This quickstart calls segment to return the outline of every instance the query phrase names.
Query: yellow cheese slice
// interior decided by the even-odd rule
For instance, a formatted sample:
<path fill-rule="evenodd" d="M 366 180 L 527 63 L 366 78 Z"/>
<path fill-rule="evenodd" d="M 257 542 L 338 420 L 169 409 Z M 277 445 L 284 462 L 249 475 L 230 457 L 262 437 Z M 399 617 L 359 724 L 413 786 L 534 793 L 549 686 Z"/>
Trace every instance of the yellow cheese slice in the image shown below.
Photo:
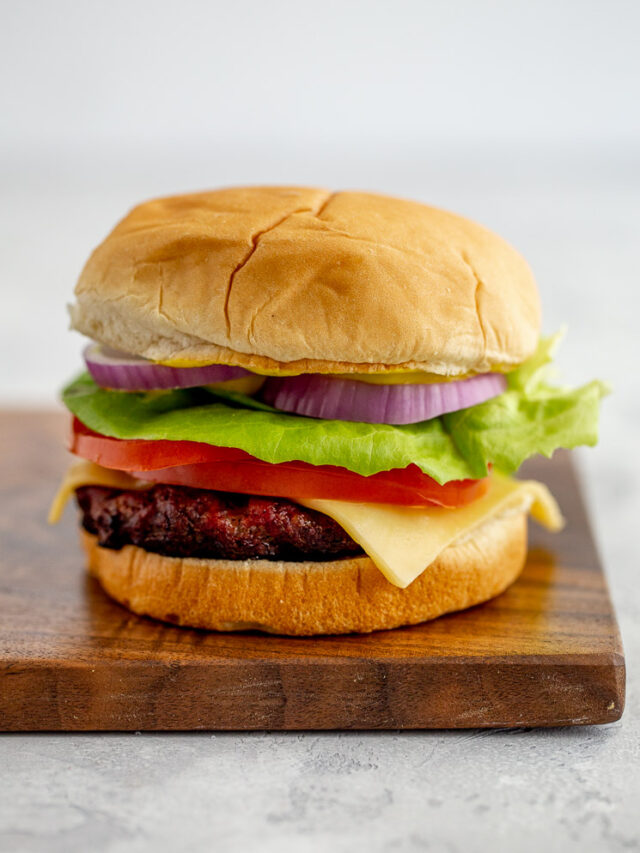
<path fill-rule="evenodd" d="M 266 381 L 266 377 L 255 375 L 249 375 L 233 379 L 207 385 L 203 386 L 213 392 L 219 390 L 237 392 L 250 396 L 256 393 Z"/>
<path fill-rule="evenodd" d="M 316 499 L 296 501 L 301 504 L 330 516 L 359 544 L 388 580 L 398 587 L 405 588 L 423 572 L 445 548 L 494 517 L 513 510 L 530 510 L 535 519 L 553 531 L 560 529 L 564 522 L 557 504 L 547 487 L 535 481 L 519 481 L 493 473 L 487 495 L 466 506 L 454 509 L 447 509 L 435 507 L 422 508 Z"/>
<path fill-rule="evenodd" d="M 454 509 L 432 507 L 420 508 L 319 499 L 295 499 L 297 503 L 330 516 L 360 545 L 390 583 L 404 589 L 427 568 L 446 547 L 470 534 L 478 527 L 496 516 L 512 511 L 529 511 L 536 520 L 551 530 L 560 530 L 564 523 L 558 505 L 546 486 L 535 481 L 520 481 L 493 473 L 487 494 L 467 506 Z M 112 470 L 84 460 L 78 460 L 69 468 L 52 503 L 48 519 L 50 524 L 59 521 L 66 503 L 78 487 L 88 485 L 99 485 L 122 489 L 149 489 L 152 483 L 134 478 L 124 472 Z"/>
<path fill-rule="evenodd" d="M 152 487 L 153 483 L 136 479 L 124 472 L 105 468 L 92 462 L 82 459 L 74 462 L 66 473 L 51 504 L 48 516 L 48 523 L 53 524 L 57 523 L 61 517 L 67 502 L 73 495 L 76 489 L 88 485 L 98 485 L 121 489 L 147 489 Z"/>

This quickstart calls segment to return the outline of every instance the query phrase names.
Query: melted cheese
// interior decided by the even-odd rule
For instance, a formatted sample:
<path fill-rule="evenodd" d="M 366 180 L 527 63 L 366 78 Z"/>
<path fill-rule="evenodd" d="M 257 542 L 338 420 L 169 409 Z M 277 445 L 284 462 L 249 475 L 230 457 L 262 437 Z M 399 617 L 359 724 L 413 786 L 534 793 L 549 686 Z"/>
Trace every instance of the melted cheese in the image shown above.
<path fill-rule="evenodd" d="M 446 547 L 472 534 L 474 530 L 491 519 L 509 512 L 530 510 L 535 519 L 551 530 L 559 530 L 564 522 L 557 504 L 547 487 L 535 481 L 519 481 L 493 473 L 487 494 L 468 505 L 455 509 L 432 507 L 423 508 L 317 499 L 295 499 L 297 503 L 330 516 L 362 547 L 390 583 L 404 589 L 423 572 Z M 67 472 L 52 503 L 48 519 L 51 524 L 59 521 L 66 503 L 78 487 L 88 485 L 99 485 L 122 489 L 148 489 L 153 484 L 84 460 L 78 460 Z"/>
<path fill-rule="evenodd" d="M 254 375 L 250 375 L 215 383 L 208 384 L 204 387 L 214 392 L 218 390 L 237 392 L 250 396 L 258 392 L 267 379 L 262 376 Z"/>
<path fill-rule="evenodd" d="M 48 522 L 55 525 L 60 519 L 67 502 L 73 495 L 76 489 L 88 485 L 97 485 L 120 489 L 136 489 L 140 490 L 151 488 L 152 483 L 136 479 L 124 472 L 105 468 L 92 462 L 82 459 L 74 462 L 65 474 L 51 505 L 48 516 Z"/>
<path fill-rule="evenodd" d="M 390 582 L 404 589 L 423 572 L 446 547 L 467 536 L 475 529 L 496 516 L 515 510 L 530 510 L 535 519 L 553 531 L 560 529 L 564 522 L 556 502 L 546 486 L 534 481 L 519 481 L 493 474 L 488 492 L 481 498 L 466 506 L 455 509 L 447 509 L 435 507 L 419 508 L 328 500 L 298 500 L 302 505 L 329 515 L 358 543 Z"/>
<path fill-rule="evenodd" d="M 438 384 L 456 381 L 470 378 L 477 374 L 469 373 L 462 373 L 453 375 L 437 374 L 418 370 L 408 371 L 402 368 L 396 368 L 389 366 L 385 370 L 374 373 L 362 373 L 352 372 L 315 374 L 331 378 L 355 380 L 375 384 Z M 259 379 L 263 381 L 256 385 L 256 391 L 268 377 L 276 377 L 283 378 L 303 375 L 299 370 L 288 369 L 284 367 L 260 368 L 253 367 L 249 370 L 252 375 L 241 380 L 229 380 L 221 385 L 228 387 L 228 390 L 238 390 L 249 395 L 255 391 L 245 391 L 243 387 L 233 388 L 231 383 Z M 172 359 L 153 363 L 174 368 L 191 368 L 213 366 L 209 360 L 205 362 L 187 359 Z M 491 368 L 490 372 L 505 373 L 516 368 L 512 366 L 496 365 Z"/>

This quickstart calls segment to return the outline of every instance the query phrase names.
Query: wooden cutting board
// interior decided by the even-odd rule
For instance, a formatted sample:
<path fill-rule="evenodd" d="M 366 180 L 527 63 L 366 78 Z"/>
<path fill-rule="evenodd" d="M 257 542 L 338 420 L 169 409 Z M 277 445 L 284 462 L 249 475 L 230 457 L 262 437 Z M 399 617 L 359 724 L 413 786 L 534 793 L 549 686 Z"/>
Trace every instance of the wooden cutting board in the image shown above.
<path fill-rule="evenodd" d="M 625 669 L 620 637 L 569 454 L 557 453 L 553 461 L 540 460 L 527 464 L 525 474 L 548 482 L 569 520 L 564 533 L 552 535 L 532 525 L 529 558 L 521 579 L 502 596 L 484 605 L 416 627 L 363 635 L 292 639 L 251 633 L 219 634 L 182 629 L 137 617 L 111 601 L 84 572 L 74 509 L 68 508 L 63 522 L 53 529 L 44 522 L 48 504 L 68 460 L 63 450 L 66 416 L 45 412 L 0 413 L 2 468 L 0 491 L 0 729 L 7 731 L 66 730 L 324 729 L 370 729 L 550 726 L 613 722 L 621 716 L 624 707 Z"/>

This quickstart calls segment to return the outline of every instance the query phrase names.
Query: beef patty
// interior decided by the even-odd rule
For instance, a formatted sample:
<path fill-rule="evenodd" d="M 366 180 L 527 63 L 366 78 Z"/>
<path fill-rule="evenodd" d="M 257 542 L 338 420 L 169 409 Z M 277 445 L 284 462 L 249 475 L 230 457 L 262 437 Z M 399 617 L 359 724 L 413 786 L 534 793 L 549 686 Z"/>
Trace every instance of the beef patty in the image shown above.
<path fill-rule="evenodd" d="M 87 486 L 77 489 L 76 497 L 83 514 L 82 524 L 89 533 L 96 535 L 101 546 L 115 550 L 129 543 L 165 556 L 231 559 L 264 559 L 293 561 L 338 559 L 362 553 L 361 549 L 332 518 L 284 499 L 233 494 L 162 484 L 145 491 L 121 490 L 98 486 Z"/>

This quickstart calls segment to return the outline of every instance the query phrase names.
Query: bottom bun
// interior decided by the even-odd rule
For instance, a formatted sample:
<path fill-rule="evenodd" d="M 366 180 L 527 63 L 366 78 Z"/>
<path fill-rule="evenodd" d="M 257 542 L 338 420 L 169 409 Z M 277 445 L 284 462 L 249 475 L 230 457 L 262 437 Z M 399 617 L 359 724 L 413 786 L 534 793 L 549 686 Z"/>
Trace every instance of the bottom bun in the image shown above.
<path fill-rule="evenodd" d="M 128 544 L 118 551 L 99 547 L 96 537 L 82 530 L 80 535 L 88 557 L 88 568 L 109 595 L 134 612 L 178 625 L 221 631 L 257 630 L 283 635 L 307 635 L 367 632 L 414 624 L 484 602 L 505 590 L 520 574 L 526 558 L 527 539 L 526 514 L 521 512 L 498 517 L 478 528 L 474 535 L 445 549 L 425 571 L 404 590 L 389 583 L 367 556 L 326 562 L 241 561 L 167 557 Z"/>

